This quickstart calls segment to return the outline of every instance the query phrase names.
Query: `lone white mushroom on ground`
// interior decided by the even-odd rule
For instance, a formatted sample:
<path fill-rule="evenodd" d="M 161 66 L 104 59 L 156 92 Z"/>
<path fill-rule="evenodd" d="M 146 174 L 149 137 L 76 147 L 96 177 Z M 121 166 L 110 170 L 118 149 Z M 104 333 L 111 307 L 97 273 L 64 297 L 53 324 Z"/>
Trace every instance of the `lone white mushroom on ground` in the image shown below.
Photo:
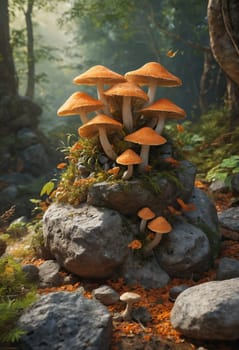
<path fill-rule="evenodd" d="M 124 311 L 123 311 L 121 315 L 124 321 L 129 321 L 133 318 L 132 317 L 131 313 L 133 304 L 137 302 L 141 299 L 141 296 L 139 294 L 131 292 L 125 292 L 120 296 L 120 300 L 126 303 L 126 307 Z"/>

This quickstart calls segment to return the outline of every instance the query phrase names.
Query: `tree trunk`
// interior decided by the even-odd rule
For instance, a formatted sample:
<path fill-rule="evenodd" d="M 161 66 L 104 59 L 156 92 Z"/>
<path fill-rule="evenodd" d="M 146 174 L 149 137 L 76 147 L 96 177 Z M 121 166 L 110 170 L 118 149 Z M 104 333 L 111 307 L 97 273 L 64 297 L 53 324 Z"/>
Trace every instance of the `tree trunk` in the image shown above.
<path fill-rule="evenodd" d="M 28 0 L 27 6 L 27 10 L 25 13 L 25 17 L 27 33 L 27 64 L 28 68 L 27 75 L 27 84 L 26 91 L 25 95 L 31 98 L 32 99 L 34 98 L 35 88 L 35 68 L 34 47 L 34 38 L 33 34 L 32 13 L 34 4 L 34 0 Z"/>
<path fill-rule="evenodd" d="M 208 5 L 208 19 L 210 42 L 212 51 L 215 58 L 228 77 L 227 88 L 227 103 L 230 110 L 233 122 L 233 125 L 235 121 L 239 122 L 238 114 L 239 108 L 239 67 L 239 23 L 238 19 L 239 15 L 239 0 L 209 0 Z"/>
<path fill-rule="evenodd" d="M 210 107 L 213 105 L 218 107 L 218 106 L 222 105 L 223 101 L 223 97 L 225 96 L 226 92 L 226 81 L 225 76 L 222 72 L 221 68 L 218 65 L 213 56 L 211 51 L 204 51 L 204 61 L 203 70 L 200 81 L 200 93 L 199 100 L 200 108 L 202 113 L 207 113 Z"/>
<path fill-rule="evenodd" d="M 0 98 L 3 96 L 12 96 L 17 95 L 18 90 L 16 73 L 13 59 L 12 50 L 10 43 L 9 24 L 8 0 L 0 0 L 0 21 L 1 25 L 0 36 Z"/>

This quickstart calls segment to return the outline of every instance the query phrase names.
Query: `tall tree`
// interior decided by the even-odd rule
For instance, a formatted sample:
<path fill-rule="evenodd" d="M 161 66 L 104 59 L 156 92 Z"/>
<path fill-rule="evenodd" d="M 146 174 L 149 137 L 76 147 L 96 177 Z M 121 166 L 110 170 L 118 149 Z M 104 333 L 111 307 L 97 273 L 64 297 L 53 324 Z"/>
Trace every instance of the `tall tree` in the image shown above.
<path fill-rule="evenodd" d="M 12 48 L 10 42 L 9 18 L 8 5 L 8 0 L 0 0 L 0 21 L 1 25 L 0 38 L 0 98 L 5 95 L 11 96 L 17 94 L 17 79 L 15 69 L 12 52 Z"/>
<path fill-rule="evenodd" d="M 25 95 L 33 99 L 34 98 L 35 86 L 35 68 L 34 47 L 34 36 L 33 32 L 32 15 L 34 3 L 34 0 L 28 0 L 27 3 L 27 8 L 25 12 L 24 12 L 26 24 L 27 34 L 27 68 L 28 66 L 27 75 L 27 84 L 26 91 Z"/>
<path fill-rule="evenodd" d="M 232 118 L 232 127 L 239 122 L 238 114 L 239 116 L 239 36 L 239 24 L 238 20 L 239 12 L 239 4 L 238 0 L 209 0 L 208 5 L 208 21 L 210 38 L 210 42 L 213 54 L 215 58 L 227 76 L 227 102 Z"/>

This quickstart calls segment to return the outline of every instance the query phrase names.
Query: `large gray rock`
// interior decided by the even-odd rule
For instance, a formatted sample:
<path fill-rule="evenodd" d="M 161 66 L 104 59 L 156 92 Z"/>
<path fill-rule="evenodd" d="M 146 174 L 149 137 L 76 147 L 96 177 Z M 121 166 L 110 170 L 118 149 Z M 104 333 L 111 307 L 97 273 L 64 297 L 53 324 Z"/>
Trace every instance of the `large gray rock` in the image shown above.
<path fill-rule="evenodd" d="M 184 291 L 178 296 L 171 312 L 171 316 L 170 317 L 173 327 L 183 334 L 192 338 L 200 339 L 221 340 L 234 340 L 239 338 L 239 319 L 238 315 L 239 305 L 239 278 L 222 281 L 213 281 L 189 288 Z"/>
<path fill-rule="evenodd" d="M 186 222 L 180 221 L 175 223 L 173 229 L 169 234 L 163 236 L 162 240 L 159 245 L 155 250 L 155 256 L 162 268 L 168 273 L 170 277 L 176 277 L 183 278 L 192 277 L 193 273 L 197 274 L 207 270 L 210 265 L 212 260 L 209 242 L 207 237 L 202 230 Z"/>
<path fill-rule="evenodd" d="M 129 251 L 128 244 L 132 239 L 132 235 L 127 220 L 115 211 L 107 208 L 97 208 L 84 203 L 78 207 L 74 207 L 70 205 L 63 205 L 54 203 L 49 207 L 44 216 L 43 221 L 43 233 L 45 245 L 61 266 L 73 273 L 82 277 L 91 278 L 106 278 L 113 274 L 116 268 L 122 264 Z"/>
<path fill-rule="evenodd" d="M 184 213 L 185 217 L 187 218 L 189 222 L 198 227 L 207 235 L 211 248 L 214 258 L 218 255 L 220 249 L 221 239 L 221 235 L 219 229 L 219 224 L 217 212 L 216 208 L 212 200 L 208 197 L 206 193 L 198 188 L 194 188 L 191 196 L 188 201 L 195 204 L 196 210 Z"/>
<path fill-rule="evenodd" d="M 128 285 L 133 285 L 139 283 L 145 288 L 160 288 L 165 286 L 170 282 L 170 278 L 168 274 L 161 268 L 156 259 L 152 256 L 144 260 L 142 257 L 138 258 L 132 254 L 130 254 L 127 259 L 122 268 L 121 273 Z"/>
<path fill-rule="evenodd" d="M 184 160 L 180 162 L 180 166 L 177 171 L 178 177 L 180 182 L 182 186 L 181 191 L 181 195 L 180 197 L 187 199 L 190 197 L 194 187 L 195 179 L 197 170 L 194 164 L 189 161 L 185 160 Z"/>
<path fill-rule="evenodd" d="M 222 280 L 234 278 L 238 277 L 239 279 L 239 262 L 238 260 L 226 257 L 225 257 L 221 259 L 218 266 L 216 277 L 217 280 Z"/>
<path fill-rule="evenodd" d="M 31 175 L 35 176 L 39 176 L 39 174 L 43 174 L 45 170 L 47 172 L 50 168 L 49 158 L 42 144 L 38 143 L 36 144 L 31 145 L 20 152 L 20 157 L 23 163 L 23 168 L 25 172 L 29 172 Z"/>
<path fill-rule="evenodd" d="M 123 214 L 136 214 L 138 210 L 145 206 L 149 207 L 158 214 L 174 203 L 177 197 L 181 197 L 186 198 L 190 196 L 192 191 L 196 172 L 196 170 L 192 163 L 186 161 L 182 161 L 180 166 L 175 173 L 169 170 L 163 174 L 160 172 L 146 176 L 142 179 L 135 179 L 123 182 L 118 182 L 114 183 L 106 182 L 97 183 L 90 187 L 87 200 L 88 204 L 101 207 L 106 207 L 114 209 Z"/>
<path fill-rule="evenodd" d="M 21 339 L 20 348 L 31 350 L 58 350 L 62 349 L 77 350 L 108 350 L 110 347 L 112 328 L 111 317 L 107 309 L 100 302 L 93 300 L 89 300 L 83 297 L 81 293 L 57 292 L 42 296 L 39 300 L 35 303 L 21 316 L 18 324 L 26 333 Z"/>
<path fill-rule="evenodd" d="M 230 208 L 225 210 L 218 215 L 220 225 L 225 228 L 230 230 L 239 232 L 239 207 L 232 207 Z"/>

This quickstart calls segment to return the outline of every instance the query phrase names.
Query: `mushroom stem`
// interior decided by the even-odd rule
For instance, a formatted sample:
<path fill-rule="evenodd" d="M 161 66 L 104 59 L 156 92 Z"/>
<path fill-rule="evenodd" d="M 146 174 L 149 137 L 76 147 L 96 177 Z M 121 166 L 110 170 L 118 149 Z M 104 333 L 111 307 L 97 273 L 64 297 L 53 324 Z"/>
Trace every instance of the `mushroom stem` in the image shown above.
<path fill-rule="evenodd" d="M 123 123 L 125 127 L 128 131 L 132 131 L 133 127 L 133 118 L 131 108 L 131 97 L 129 96 L 125 96 L 123 97 L 122 110 L 122 115 Z"/>
<path fill-rule="evenodd" d="M 161 135 L 164 128 L 165 121 L 165 117 L 163 116 L 159 117 L 158 116 L 157 126 L 156 124 L 155 131 L 160 135 Z"/>
<path fill-rule="evenodd" d="M 87 117 L 87 113 L 83 111 L 82 110 L 80 114 L 79 114 L 82 124 L 84 124 L 88 122 L 89 121 Z"/>
<path fill-rule="evenodd" d="M 123 320 L 126 321 L 130 321 L 132 318 L 131 314 L 132 308 L 132 304 L 134 304 L 130 301 L 127 301 L 127 304 L 125 309 L 122 313 Z"/>
<path fill-rule="evenodd" d="M 122 178 L 123 180 L 127 180 L 131 178 L 133 174 L 133 165 L 129 164 L 127 169 L 123 174 Z"/>
<path fill-rule="evenodd" d="M 99 127 L 99 136 L 100 142 L 105 153 L 110 159 L 115 160 L 117 156 L 112 147 L 112 146 L 109 141 L 107 135 L 106 130 L 103 126 Z"/>
<path fill-rule="evenodd" d="M 144 250 L 144 254 L 147 256 L 160 242 L 162 238 L 162 234 L 156 233 L 155 232 L 155 236 L 153 240 L 146 246 Z"/>
<path fill-rule="evenodd" d="M 141 219 L 140 226 L 139 227 L 139 231 L 143 233 L 144 231 L 145 233 L 145 231 L 147 220 L 143 219 Z"/>
<path fill-rule="evenodd" d="M 151 83 L 148 87 L 148 92 L 147 92 L 149 99 L 148 103 L 146 104 L 148 105 L 152 104 L 154 101 L 155 96 L 157 87 L 157 83 L 155 82 L 156 83 Z"/>
<path fill-rule="evenodd" d="M 145 171 L 145 166 L 146 168 L 148 164 L 149 154 L 150 146 L 148 145 L 142 145 L 141 148 L 140 157 L 142 158 L 142 162 L 139 166 L 140 172 Z"/>
<path fill-rule="evenodd" d="M 106 99 L 104 95 L 104 84 L 100 82 L 98 82 L 97 85 L 97 96 L 100 101 L 101 99 L 101 101 L 104 105 L 104 107 L 102 109 L 105 114 L 109 116 L 111 116 L 108 105 Z"/>

